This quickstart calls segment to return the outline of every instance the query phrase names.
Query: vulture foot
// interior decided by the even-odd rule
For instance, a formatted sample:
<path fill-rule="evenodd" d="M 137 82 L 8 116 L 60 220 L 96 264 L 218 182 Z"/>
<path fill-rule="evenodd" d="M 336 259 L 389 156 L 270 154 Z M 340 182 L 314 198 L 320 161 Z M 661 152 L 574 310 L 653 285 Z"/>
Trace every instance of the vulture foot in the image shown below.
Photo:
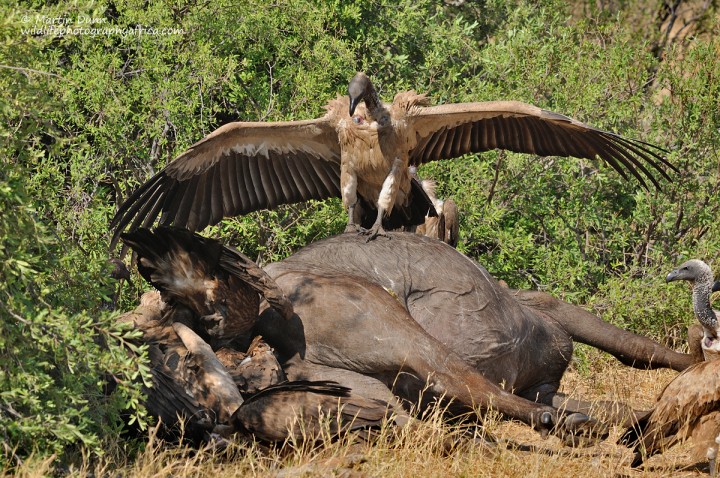
<path fill-rule="evenodd" d="M 363 231 L 363 229 L 359 226 L 353 223 L 348 223 L 344 231 L 344 233 L 359 233 Z"/>
<path fill-rule="evenodd" d="M 375 224 L 369 229 L 360 228 L 360 234 L 368 235 L 366 242 L 369 242 L 379 236 L 388 237 L 386 238 L 390 239 L 390 237 L 384 229 L 381 224 Z"/>

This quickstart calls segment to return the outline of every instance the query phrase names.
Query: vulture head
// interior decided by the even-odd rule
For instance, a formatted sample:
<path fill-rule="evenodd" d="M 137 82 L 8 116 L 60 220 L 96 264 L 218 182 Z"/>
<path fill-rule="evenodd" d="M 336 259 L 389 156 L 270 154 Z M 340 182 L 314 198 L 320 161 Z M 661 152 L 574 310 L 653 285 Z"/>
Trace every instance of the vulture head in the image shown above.
<path fill-rule="evenodd" d="M 368 76 L 364 73 L 358 72 L 349 83 L 348 90 L 348 94 L 350 99 L 349 114 L 352 117 L 359 102 L 365 99 L 366 95 L 375 90 Z"/>
<path fill-rule="evenodd" d="M 682 280 L 690 281 L 692 283 L 712 283 L 713 275 L 711 268 L 704 262 L 696 259 L 687 261 L 669 273 L 666 278 L 666 282 Z"/>

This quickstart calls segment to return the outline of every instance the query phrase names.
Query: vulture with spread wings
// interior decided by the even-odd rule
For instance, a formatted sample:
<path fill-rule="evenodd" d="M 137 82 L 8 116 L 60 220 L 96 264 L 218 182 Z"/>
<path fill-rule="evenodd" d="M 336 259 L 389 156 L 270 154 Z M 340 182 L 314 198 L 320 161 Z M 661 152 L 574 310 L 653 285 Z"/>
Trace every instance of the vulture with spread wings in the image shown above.
<path fill-rule="evenodd" d="M 341 196 L 348 213 L 347 231 L 364 231 L 371 238 L 384 233 L 384 220 L 393 219 L 395 226 L 421 224 L 426 214 L 434 214 L 432 204 L 409 172 L 409 167 L 436 160 L 456 158 L 466 154 L 498 149 L 547 156 L 570 156 L 589 159 L 599 157 L 626 178 L 629 172 L 646 188 L 646 178 L 657 187 L 658 183 L 652 170 L 669 179 L 666 168 L 675 169 L 662 155 L 663 150 L 650 144 L 591 127 L 568 117 L 527 104 L 513 101 L 462 103 L 428 106 L 427 96 L 411 91 L 397 94 L 392 104 L 382 103 L 369 78 L 359 72 L 350 82 L 347 96 L 329 101 L 325 115 L 318 119 L 283 122 L 237 122 L 224 125 L 191 147 L 131 194 L 118 210 L 112 222 L 114 245 L 123 230 L 151 226 L 158 216 L 160 225 L 172 225 L 196 231 L 227 217 L 302 201 Z M 369 228 L 361 227 L 356 208 L 358 197 L 377 208 L 376 218 Z"/>

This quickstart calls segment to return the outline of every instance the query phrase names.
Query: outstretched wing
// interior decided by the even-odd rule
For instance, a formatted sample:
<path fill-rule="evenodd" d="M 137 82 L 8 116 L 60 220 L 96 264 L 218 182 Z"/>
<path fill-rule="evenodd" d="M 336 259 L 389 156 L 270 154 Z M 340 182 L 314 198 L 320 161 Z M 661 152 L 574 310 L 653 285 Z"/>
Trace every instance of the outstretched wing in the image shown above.
<path fill-rule="evenodd" d="M 591 127 L 569 117 L 520 102 L 512 101 L 464 103 L 414 108 L 408 118 L 409 125 L 415 130 L 417 143 L 410 153 L 410 163 L 416 165 L 436 160 L 456 158 L 465 154 L 501 149 L 544 156 L 570 156 L 589 159 L 601 158 L 627 179 L 627 170 L 647 189 L 646 178 L 659 188 L 657 180 L 650 170 L 654 169 L 670 181 L 666 168 L 677 171 L 662 155 L 665 150 L 645 142 L 625 138 L 616 134 Z"/>
<path fill-rule="evenodd" d="M 231 123 L 221 127 L 191 147 L 131 194 L 119 209 L 111 223 L 114 232 L 111 248 L 115 245 L 120 233 L 127 228 L 149 227 L 160 214 L 160 225 L 173 225 L 195 231 L 216 223 L 225 217 L 296 202 L 340 196 L 339 182 L 340 147 L 334 126 L 324 117 L 313 120 L 267 123 Z"/>

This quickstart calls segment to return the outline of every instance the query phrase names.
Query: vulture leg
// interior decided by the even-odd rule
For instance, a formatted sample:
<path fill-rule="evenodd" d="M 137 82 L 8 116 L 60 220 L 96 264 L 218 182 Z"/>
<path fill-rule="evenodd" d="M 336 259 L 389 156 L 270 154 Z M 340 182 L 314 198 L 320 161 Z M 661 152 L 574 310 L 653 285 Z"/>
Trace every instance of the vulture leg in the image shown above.
<path fill-rule="evenodd" d="M 348 221 L 345 232 L 358 232 L 362 229 L 355 223 L 355 209 L 358 201 L 357 192 L 357 177 L 354 171 L 349 166 L 346 162 L 342 162 L 341 167 L 340 184 L 343 203 L 348 213 Z"/>
<path fill-rule="evenodd" d="M 378 210 L 378 214 L 377 218 L 375 222 L 371 228 L 366 230 L 361 230 L 362 233 L 368 235 L 366 242 L 368 242 L 374 239 L 379 236 L 390 238 L 391 237 L 387 234 L 382 225 L 382 219 L 385 212 L 383 208 L 379 206 Z"/>
<path fill-rule="evenodd" d="M 398 196 L 403 179 L 403 175 L 407 176 L 407 168 L 399 158 L 395 158 L 391 169 L 384 181 L 378 199 L 378 211 L 376 220 L 372 227 L 367 231 L 368 237 L 367 242 L 379 236 L 389 237 L 383 228 L 382 223 L 383 218 L 386 213 L 392 211 L 395 201 Z"/>

